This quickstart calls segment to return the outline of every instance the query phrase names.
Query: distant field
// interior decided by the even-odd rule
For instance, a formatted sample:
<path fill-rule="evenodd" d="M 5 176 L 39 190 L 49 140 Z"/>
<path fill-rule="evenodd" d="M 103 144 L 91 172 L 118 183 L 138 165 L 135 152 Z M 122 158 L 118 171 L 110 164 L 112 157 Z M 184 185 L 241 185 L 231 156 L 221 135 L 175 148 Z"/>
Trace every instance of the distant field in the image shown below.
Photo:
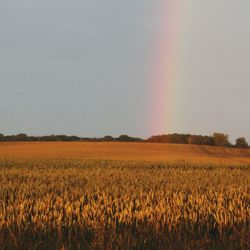
<path fill-rule="evenodd" d="M 237 164 L 250 164 L 250 150 L 248 149 L 223 148 L 206 146 L 186 145 L 165 144 L 143 143 L 130 143 L 108 142 L 39 142 L 0 142 L 0 158 L 9 157 L 46 157 L 53 158 L 96 159 L 142 161 L 185 162 L 196 163 Z"/>

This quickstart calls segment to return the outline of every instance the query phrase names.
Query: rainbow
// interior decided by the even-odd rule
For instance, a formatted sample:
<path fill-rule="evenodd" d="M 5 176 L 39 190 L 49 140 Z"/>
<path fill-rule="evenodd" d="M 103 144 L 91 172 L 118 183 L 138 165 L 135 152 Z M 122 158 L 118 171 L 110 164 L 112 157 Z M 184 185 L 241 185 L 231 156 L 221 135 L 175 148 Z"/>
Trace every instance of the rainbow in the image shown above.
<path fill-rule="evenodd" d="M 158 28 L 154 44 L 152 60 L 152 67 L 153 69 L 151 77 L 152 87 L 150 92 L 153 97 L 150 103 L 150 120 L 148 124 L 150 124 L 149 131 L 150 134 L 160 134 L 172 132 L 178 130 L 177 105 L 178 74 L 180 66 L 179 63 L 179 56 L 181 52 L 179 51 L 178 46 L 181 36 L 181 29 L 183 2 L 178 0 L 162 0 L 165 1 L 158 6 L 158 14 L 161 20 L 161 24 Z"/>

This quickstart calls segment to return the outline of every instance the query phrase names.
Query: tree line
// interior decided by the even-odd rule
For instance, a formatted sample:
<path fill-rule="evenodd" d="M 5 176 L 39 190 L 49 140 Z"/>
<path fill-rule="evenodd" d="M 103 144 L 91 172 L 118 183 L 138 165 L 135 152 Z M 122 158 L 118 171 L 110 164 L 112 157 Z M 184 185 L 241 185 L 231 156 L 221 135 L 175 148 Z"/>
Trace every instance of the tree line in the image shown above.
<path fill-rule="evenodd" d="M 171 134 L 152 136 L 146 140 L 139 138 L 135 137 L 131 137 L 127 135 L 122 135 L 118 137 L 114 137 L 110 136 L 110 135 L 98 138 L 93 138 L 73 136 L 61 135 L 36 136 L 29 136 L 23 133 L 15 135 L 6 135 L 0 134 L 0 141 L 10 141 L 8 142 L 15 141 L 75 141 L 98 142 L 140 142 L 159 143 L 182 144 L 200 145 L 219 146 L 230 147 L 245 148 L 249 147 L 248 143 L 244 137 L 239 137 L 241 138 L 236 139 L 235 144 L 231 144 L 229 140 L 229 135 L 222 133 L 215 133 L 211 136 L 207 136 L 186 134 L 176 134 L 178 133 Z"/>
<path fill-rule="evenodd" d="M 15 142 L 22 141 L 22 142 L 27 141 L 76 141 L 97 142 L 105 142 L 109 141 L 126 142 L 141 142 L 144 140 L 140 138 L 131 137 L 127 135 L 122 135 L 116 138 L 108 135 L 103 137 L 97 138 L 80 137 L 76 136 L 58 135 L 38 136 L 28 136 L 27 134 L 21 133 L 20 134 L 14 135 L 8 135 L 6 136 L 2 134 L 0 134 L 0 142 L 3 141 Z"/>
<path fill-rule="evenodd" d="M 230 147 L 245 148 L 249 147 L 248 143 L 244 137 L 237 138 L 234 145 L 230 143 L 228 135 L 223 133 L 215 133 L 211 136 L 194 135 L 186 134 L 179 134 L 175 133 L 173 134 L 162 135 L 152 136 L 145 141 L 149 142 L 162 143 L 184 144 L 202 145 L 217 146 Z"/>

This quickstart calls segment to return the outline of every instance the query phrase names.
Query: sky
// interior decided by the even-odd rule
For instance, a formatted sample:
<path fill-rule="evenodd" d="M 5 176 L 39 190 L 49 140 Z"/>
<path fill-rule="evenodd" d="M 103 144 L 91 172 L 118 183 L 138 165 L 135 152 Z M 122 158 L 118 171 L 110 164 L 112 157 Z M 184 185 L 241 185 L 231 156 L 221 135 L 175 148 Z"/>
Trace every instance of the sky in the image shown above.
<path fill-rule="evenodd" d="M 128 134 L 145 138 L 153 134 L 163 134 L 175 132 L 209 135 L 216 131 L 229 134 L 231 139 L 243 136 L 250 140 L 250 0 L 191 0 L 187 1 L 181 0 L 56 0 L 0 0 L 0 133 L 7 134 L 26 133 L 32 135 L 63 134 L 94 137 L 96 136 Z M 156 81 L 161 77 L 162 86 Z M 156 69 L 159 65 L 161 70 L 158 74 Z M 173 87 L 169 88 L 162 87 L 165 84 Z M 174 100 L 169 105 L 168 99 Z M 173 30 L 172 34 L 167 29 Z"/>

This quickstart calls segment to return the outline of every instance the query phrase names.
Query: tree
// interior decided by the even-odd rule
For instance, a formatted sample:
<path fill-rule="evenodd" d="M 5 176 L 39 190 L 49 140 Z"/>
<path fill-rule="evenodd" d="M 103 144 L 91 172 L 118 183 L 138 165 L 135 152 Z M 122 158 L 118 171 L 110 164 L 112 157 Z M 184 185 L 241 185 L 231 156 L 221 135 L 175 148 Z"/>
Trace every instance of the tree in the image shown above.
<path fill-rule="evenodd" d="M 219 133 L 214 133 L 213 136 L 215 146 L 230 146 L 229 137 L 227 134 Z"/>
<path fill-rule="evenodd" d="M 206 145 L 213 146 L 215 145 L 214 138 L 211 136 L 203 136 L 202 145 Z"/>
<path fill-rule="evenodd" d="M 0 133 L 0 141 L 4 141 L 5 138 L 3 134 Z"/>
<path fill-rule="evenodd" d="M 236 139 L 236 142 L 235 147 L 240 148 L 248 148 L 248 144 L 245 138 L 243 137 Z"/>
<path fill-rule="evenodd" d="M 202 138 L 199 137 L 201 136 L 191 135 L 188 137 L 188 144 L 190 144 L 201 145 L 202 143 Z"/>
<path fill-rule="evenodd" d="M 121 142 L 142 142 L 143 140 L 139 138 L 131 137 L 127 135 L 122 135 L 120 136 L 114 140 Z"/>
<path fill-rule="evenodd" d="M 106 136 L 105 136 L 100 140 L 105 141 L 114 141 L 114 138 L 112 136 L 108 135 Z"/>
<path fill-rule="evenodd" d="M 211 141 L 211 137 L 198 135 L 190 135 L 188 139 L 188 144 L 203 145 L 213 145 L 213 143 Z"/>
<path fill-rule="evenodd" d="M 22 133 L 15 135 L 13 138 L 14 141 L 27 141 L 29 139 L 27 135 L 23 133 Z"/>

